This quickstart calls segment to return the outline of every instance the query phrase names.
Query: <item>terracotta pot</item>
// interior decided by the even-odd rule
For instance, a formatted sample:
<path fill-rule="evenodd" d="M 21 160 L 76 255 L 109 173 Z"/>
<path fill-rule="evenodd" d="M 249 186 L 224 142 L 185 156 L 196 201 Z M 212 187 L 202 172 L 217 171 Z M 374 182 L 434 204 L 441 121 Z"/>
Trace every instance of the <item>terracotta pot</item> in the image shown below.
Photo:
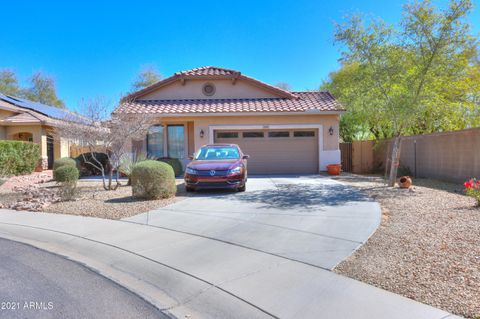
<path fill-rule="evenodd" d="M 341 169 L 341 165 L 339 164 L 329 164 L 331 165 L 327 165 L 327 171 L 329 175 L 340 175 Z"/>
<path fill-rule="evenodd" d="M 399 187 L 402 188 L 410 188 L 412 184 L 412 179 L 408 176 L 402 176 L 399 180 Z"/>

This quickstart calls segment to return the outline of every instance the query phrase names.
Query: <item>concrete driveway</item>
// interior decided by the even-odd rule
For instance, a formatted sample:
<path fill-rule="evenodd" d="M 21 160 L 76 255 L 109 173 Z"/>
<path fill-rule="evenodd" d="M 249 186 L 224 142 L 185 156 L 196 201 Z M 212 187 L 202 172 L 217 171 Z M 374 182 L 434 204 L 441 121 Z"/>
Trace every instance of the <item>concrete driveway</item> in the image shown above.
<path fill-rule="evenodd" d="M 380 210 L 378 205 L 356 191 L 326 178 L 305 176 L 301 177 L 277 177 L 251 178 L 248 183 L 248 191 L 244 193 L 212 192 L 197 193 L 185 200 L 164 208 L 126 220 L 119 221 L 68 215 L 11 211 L 0 209 L 0 237 L 27 243 L 83 263 L 141 296 L 166 314 L 181 318 L 303 318 L 401 319 L 405 318 L 434 319 L 455 318 L 446 312 L 343 276 L 328 271 L 366 240 L 380 222 Z"/>
<path fill-rule="evenodd" d="M 283 177 L 266 176 L 249 178 L 246 193 L 226 191 L 207 191 L 194 193 L 187 199 L 160 209 L 125 219 L 129 221 L 200 236 L 228 243 L 327 269 L 333 268 L 366 241 L 379 225 L 381 214 L 379 205 L 358 191 L 328 178 L 319 176 Z"/>

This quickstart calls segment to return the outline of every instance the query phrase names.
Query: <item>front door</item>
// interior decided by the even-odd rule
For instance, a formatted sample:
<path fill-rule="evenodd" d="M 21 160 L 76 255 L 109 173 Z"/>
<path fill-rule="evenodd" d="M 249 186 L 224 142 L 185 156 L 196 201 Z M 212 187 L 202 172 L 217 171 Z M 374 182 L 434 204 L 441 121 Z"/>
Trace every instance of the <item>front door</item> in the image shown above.
<path fill-rule="evenodd" d="M 52 136 L 48 135 L 47 136 L 47 149 L 48 165 L 48 169 L 52 169 L 53 168 L 54 156 L 54 141 Z"/>

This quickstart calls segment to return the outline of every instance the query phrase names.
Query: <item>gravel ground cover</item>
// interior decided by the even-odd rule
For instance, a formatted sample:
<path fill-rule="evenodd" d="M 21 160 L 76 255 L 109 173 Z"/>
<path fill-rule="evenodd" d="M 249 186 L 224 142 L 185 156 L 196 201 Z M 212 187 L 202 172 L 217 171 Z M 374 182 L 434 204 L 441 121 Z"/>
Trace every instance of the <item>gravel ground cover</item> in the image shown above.
<path fill-rule="evenodd" d="M 30 175 L 19 176 L 10 178 L 0 186 L 0 208 L 8 208 L 21 210 L 40 211 L 52 213 L 70 214 L 111 219 L 119 219 L 128 217 L 170 204 L 177 201 L 181 200 L 187 196 L 184 186 L 181 180 L 177 180 L 177 196 L 169 199 L 151 200 L 132 199 L 132 191 L 130 186 L 120 186 L 116 191 L 107 191 L 103 190 L 101 179 L 86 180 L 79 180 L 77 188 L 77 194 L 75 200 L 71 201 L 59 201 L 59 198 L 50 198 L 52 194 L 56 194 L 59 186 L 52 180 L 52 175 L 51 171 L 41 173 L 34 173 Z"/>
<path fill-rule="evenodd" d="M 70 214 L 95 217 L 111 219 L 119 219 L 128 217 L 148 211 L 157 208 L 165 206 L 185 198 L 185 191 L 183 185 L 177 181 L 177 196 L 173 198 L 154 200 L 144 200 L 132 198 L 132 191 L 130 186 L 120 186 L 117 190 L 111 191 L 104 191 L 100 181 L 91 181 L 85 182 L 79 181 L 77 200 L 54 203 L 46 208 L 45 212 L 53 213 Z"/>
<path fill-rule="evenodd" d="M 480 318 L 480 209 L 474 207 L 476 201 L 462 194 L 462 185 L 423 179 L 414 179 L 414 187 L 409 190 L 386 187 L 381 178 L 346 175 L 335 179 L 361 189 L 381 204 L 383 213 L 381 225 L 371 238 L 350 257 L 334 268 L 336 272 L 453 313 L 469 318 Z"/>

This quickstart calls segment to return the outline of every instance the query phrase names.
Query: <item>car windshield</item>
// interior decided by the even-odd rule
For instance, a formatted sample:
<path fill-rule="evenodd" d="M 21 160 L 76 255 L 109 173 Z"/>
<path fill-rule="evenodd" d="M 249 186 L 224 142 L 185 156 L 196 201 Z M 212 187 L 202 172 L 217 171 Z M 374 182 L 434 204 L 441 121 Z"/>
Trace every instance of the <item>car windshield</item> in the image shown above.
<path fill-rule="evenodd" d="M 195 158 L 197 160 L 222 160 L 235 159 L 239 159 L 240 156 L 238 148 L 234 147 L 225 146 L 223 147 L 204 147 L 200 149 Z"/>

